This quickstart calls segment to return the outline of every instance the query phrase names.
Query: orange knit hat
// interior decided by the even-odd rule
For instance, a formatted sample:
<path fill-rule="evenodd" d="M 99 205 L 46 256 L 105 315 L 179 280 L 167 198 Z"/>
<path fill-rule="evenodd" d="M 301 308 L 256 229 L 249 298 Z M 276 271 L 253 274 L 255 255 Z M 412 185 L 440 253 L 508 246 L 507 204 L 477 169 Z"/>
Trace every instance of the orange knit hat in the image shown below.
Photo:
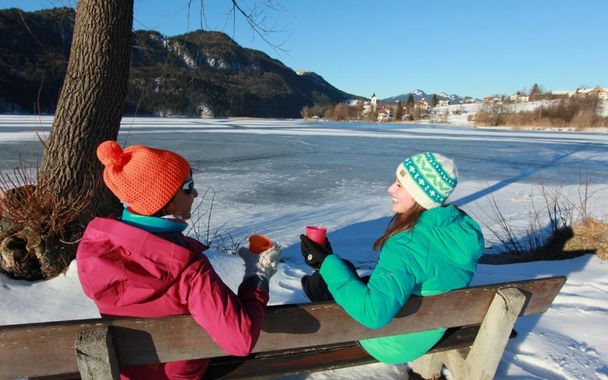
<path fill-rule="evenodd" d="M 167 150 L 156 149 L 140 145 L 131 146 L 123 150 L 117 142 L 109 140 L 100 144 L 97 149 L 97 157 L 105 167 L 103 173 L 104 182 L 108 187 L 120 200 L 128 205 L 135 212 L 142 215 L 153 215 L 169 202 L 178 191 L 190 173 L 190 165 L 184 158 L 177 154 Z"/>

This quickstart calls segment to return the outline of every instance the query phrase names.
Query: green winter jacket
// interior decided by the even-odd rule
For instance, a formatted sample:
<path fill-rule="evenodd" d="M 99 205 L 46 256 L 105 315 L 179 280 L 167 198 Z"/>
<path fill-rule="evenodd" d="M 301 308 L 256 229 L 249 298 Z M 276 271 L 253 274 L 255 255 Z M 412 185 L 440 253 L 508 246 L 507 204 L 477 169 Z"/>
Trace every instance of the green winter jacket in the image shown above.
<path fill-rule="evenodd" d="M 444 293 L 451 290 L 468 286 L 475 271 L 478 259 L 484 248 L 484 239 L 479 225 L 464 212 L 453 206 L 445 206 L 424 211 L 412 230 L 395 234 L 386 241 L 379 254 L 379 260 L 367 285 L 362 282 L 354 275 L 337 255 L 330 255 L 323 262 L 320 272 L 335 300 L 353 318 L 364 326 L 374 329 L 387 325 L 400 310 L 412 294 L 426 296 Z M 427 331 L 365 340 L 360 341 L 361 346 L 372 356 L 381 362 L 394 364 L 408 362 L 423 355 L 443 336 L 445 328 Z"/>

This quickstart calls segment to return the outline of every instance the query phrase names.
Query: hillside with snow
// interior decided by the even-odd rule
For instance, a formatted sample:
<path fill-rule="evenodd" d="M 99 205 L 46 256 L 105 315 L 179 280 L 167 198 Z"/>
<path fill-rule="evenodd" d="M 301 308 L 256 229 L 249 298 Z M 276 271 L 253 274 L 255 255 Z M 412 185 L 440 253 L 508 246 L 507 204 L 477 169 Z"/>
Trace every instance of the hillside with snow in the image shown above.
<path fill-rule="evenodd" d="M 493 105 L 481 102 L 457 104 L 449 104 L 446 106 L 437 106 L 432 108 L 430 112 L 429 119 L 420 121 L 423 123 L 438 123 L 451 125 L 468 126 L 474 126 L 473 118 L 478 111 L 491 109 Z M 560 100 L 538 100 L 534 101 L 511 103 L 500 104 L 501 109 L 505 112 L 510 112 L 514 113 L 521 112 L 529 112 L 537 110 L 543 107 L 548 107 L 557 103 Z M 597 112 L 600 117 L 604 117 L 608 116 L 608 100 L 600 100 Z M 575 130 L 575 128 L 566 126 L 561 128 L 552 128 L 557 130 Z M 595 131 L 606 130 L 594 128 Z M 503 128 L 510 128 L 510 126 L 504 126 Z M 536 126 L 529 126 L 533 129 Z"/>
<path fill-rule="evenodd" d="M 393 103 L 399 101 L 405 103 L 411 94 L 415 102 L 421 99 L 425 99 L 427 103 L 432 104 L 433 95 L 436 95 L 438 100 L 447 100 L 451 104 L 458 104 L 478 102 L 480 100 L 469 96 L 462 96 L 455 94 L 448 94 L 444 92 L 440 92 L 435 94 L 431 93 L 429 94 L 419 89 L 417 89 L 410 92 L 387 98 L 381 99 L 381 102 L 389 103 Z"/>

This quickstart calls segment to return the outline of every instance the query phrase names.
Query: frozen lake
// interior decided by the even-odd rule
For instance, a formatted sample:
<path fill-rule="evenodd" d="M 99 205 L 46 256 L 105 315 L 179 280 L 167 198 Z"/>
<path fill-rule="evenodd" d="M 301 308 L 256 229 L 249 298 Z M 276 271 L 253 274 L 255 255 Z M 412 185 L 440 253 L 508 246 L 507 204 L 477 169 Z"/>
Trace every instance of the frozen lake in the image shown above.
<path fill-rule="evenodd" d="M 531 194 L 531 188 L 541 182 L 550 186 L 574 186 L 579 184 L 582 176 L 588 176 L 592 184 L 608 185 L 608 135 L 604 133 L 573 133 L 494 130 L 447 126 L 366 123 L 331 123 L 294 120 L 224 119 L 203 120 L 196 119 L 124 118 L 119 137 L 120 143 L 149 145 L 174 150 L 191 161 L 199 194 L 210 188 L 215 192 L 211 227 L 238 237 L 257 231 L 272 234 L 284 243 L 294 242 L 303 226 L 310 223 L 325 224 L 332 228 L 343 227 L 354 223 L 388 216 L 390 208 L 386 188 L 394 179 L 394 169 L 401 159 L 421 151 L 437 151 L 455 159 L 460 175 L 460 185 L 451 199 L 483 219 L 482 211 L 488 207 L 488 195 L 493 194 L 500 204 L 512 200 L 513 187 L 508 193 L 509 199 L 501 199 L 501 190 L 513 184 L 522 189 L 522 200 Z M 40 157 L 40 139 L 47 135 L 52 121 L 52 117 L 16 116 L 0 116 L 0 170 L 13 168 L 20 158 L 32 164 Z M 210 195 L 201 198 L 203 211 L 210 207 Z M 512 217 L 521 219 L 526 217 L 520 210 Z"/>

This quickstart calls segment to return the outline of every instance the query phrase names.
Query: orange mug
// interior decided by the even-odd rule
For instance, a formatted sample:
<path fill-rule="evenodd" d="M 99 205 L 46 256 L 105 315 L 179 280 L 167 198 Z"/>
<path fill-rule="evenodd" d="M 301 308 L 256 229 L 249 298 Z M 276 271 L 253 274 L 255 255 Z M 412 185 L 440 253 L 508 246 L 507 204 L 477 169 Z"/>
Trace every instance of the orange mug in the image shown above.
<path fill-rule="evenodd" d="M 272 240 L 268 237 L 264 235 L 260 235 L 256 234 L 249 237 L 248 242 L 249 240 L 249 249 L 252 253 L 259 254 L 271 248 L 272 246 Z"/>

